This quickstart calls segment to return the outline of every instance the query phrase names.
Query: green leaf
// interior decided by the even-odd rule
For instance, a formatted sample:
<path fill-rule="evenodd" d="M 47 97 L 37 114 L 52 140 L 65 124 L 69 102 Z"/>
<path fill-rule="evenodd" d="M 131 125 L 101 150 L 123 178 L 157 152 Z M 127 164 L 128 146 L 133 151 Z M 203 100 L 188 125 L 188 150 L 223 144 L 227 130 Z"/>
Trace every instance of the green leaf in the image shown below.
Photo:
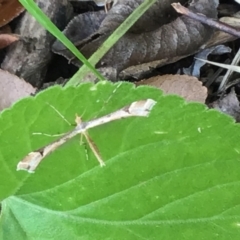
<path fill-rule="evenodd" d="M 96 85 L 84 84 L 76 88 L 67 88 L 53 87 L 33 97 L 24 99 L 16 104 L 9 110 L 3 112 L 0 119 L 1 130 L 0 139 L 0 162 L 1 166 L 0 175 L 1 186 L 0 191 L 2 205 L 0 223 L 1 239 L 151 239 L 239 239 L 240 231 L 240 163 L 239 159 L 240 147 L 239 140 L 240 132 L 239 125 L 234 123 L 232 119 L 214 110 L 207 110 L 203 104 L 188 103 L 176 96 L 163 96 L 159 90 L 145 86 L 136 88 L 131 84 L 124 83 L 112 84 L 103 82 Z M 110 113 L 134 101 L 147 98 L 151 98 L 157 101 L 148 118 L 134 117 L 115 121 L 92 129 L 88 132 L 98 147 L 107 166 L 101 168 L 92 152 L 87 146 L 88 159 L 79 137 L 72 139 L 47 157 L 39 166 L 34 174 L 16 170 L 17 163 L 28 153 L 54 140 L 43 135 L 31 135 L 35 132 L 42 132 L 50 134 L 57 134 L 71 130 L 74 126 L 68 126 L 47 103 L 51 104 L 63 114 L 69 121 L 74 122 L 75 113 L 81 114 L 84 121 Z"/>

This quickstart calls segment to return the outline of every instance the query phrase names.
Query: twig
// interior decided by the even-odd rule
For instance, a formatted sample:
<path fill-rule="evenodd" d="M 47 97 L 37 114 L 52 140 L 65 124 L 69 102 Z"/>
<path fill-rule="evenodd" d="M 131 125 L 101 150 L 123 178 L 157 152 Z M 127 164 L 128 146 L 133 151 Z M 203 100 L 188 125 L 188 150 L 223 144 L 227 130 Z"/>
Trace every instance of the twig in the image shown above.
<path fill-rule="evenodd" d="M 191 11 L 187 8 L 183 6 L 179 3 L 171 3 L 172 7 L 179 13 L 184 15 L 190 18 L 198 21 L 206 25 L 213 27 L 222 31 L 228 33 L 237 37 L 240 38 L 240 31 L 237 29 L 236 29 L 229 25 L 205 16 L 205 15 L 199 13 L 195 13 Z"/>

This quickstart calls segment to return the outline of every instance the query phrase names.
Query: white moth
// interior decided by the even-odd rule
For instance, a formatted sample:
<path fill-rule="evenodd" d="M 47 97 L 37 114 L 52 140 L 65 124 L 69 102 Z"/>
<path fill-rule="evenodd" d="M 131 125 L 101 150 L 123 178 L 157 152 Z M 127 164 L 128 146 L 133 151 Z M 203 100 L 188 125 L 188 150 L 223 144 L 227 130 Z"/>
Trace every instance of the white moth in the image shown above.
<path fill-rule="evenodd" d="M 82 133 L 86 138 L 89 144 L 101 166 L 105 165 L 103 161 L 95 148 L 93 143 L 86 132 L 87 130 L 106 123 L 124 118 L 133 117 L 135 116 L 140 117 L 148 117 L 151 110 L 156 103 L 157 102 L 151 99 L 143 100 L 134 102 L 129 105 L 122 108 L 116 111 L 102 117 L 91 120 L 86 122 L 82 122 L 77 119 L 77 126 L 73 130 L 68 132 L 61 137 L 57 140 L 41 148 L 30 153 L 20 161 L 17 165 L 17 170 L 24 170 L 28 172 L 32 174 L 39 164 L 44 158 L 63 144 L 70 139 L 77 135 Z"/>

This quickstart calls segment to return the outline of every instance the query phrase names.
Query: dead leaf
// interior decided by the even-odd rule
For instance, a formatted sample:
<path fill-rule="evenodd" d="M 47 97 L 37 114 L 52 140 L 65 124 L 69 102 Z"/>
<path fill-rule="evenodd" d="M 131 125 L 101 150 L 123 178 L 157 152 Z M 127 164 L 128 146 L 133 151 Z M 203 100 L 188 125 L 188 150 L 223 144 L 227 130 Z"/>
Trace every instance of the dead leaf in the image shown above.
<path fill-rule="evenodd" d="M 144 14 L 125 36 L 121 38 L 118 42 L 103 58 L 96 67 L 114 67 L 118 73 L 122 70 L 127 68 L 133 66 L 154 61 L 162 61 L 162 65 L 173 61 L 194 53 L 198 51 L 206 42 L 211 36 L 214 30 L 194 20 L 182 16 L 173 21 L 176 14 L 170 5 L 176 0 L 159 0 Z M 106 17 L 103 21 L 99 29 L 87 41 L 79 38 L 78 48 L 87 58 L 91 56 L 118 26 L 130 15 L 133 10 L 143 2 L 143 0 L 118 0 L 108 13 Z M 218 2 L 217 0 L 196 0 L 188 7 L 192 10 L 204 14 L 209 17 L 216 18 Z M 73 63 L 79 67 L 80 63 L 70 52 L 63 47 L 61 53 L 56 49 L 52 49 L 56 52 L 70 59 L 74 59 Z M 72 25 L 77 33 L 78 25 Z M 180 0 L 183 5 L 186 1 Z M 67 36 L 71 41 L 71 36 Z M 70 27 L 69 24 L 68 31 Z"/>
<path fill-rule="evenodd" d="M 0 3 L 0 27 L 1 27 L 9 23 L 10 22 L 15 18 L 21 14 L 25 9 L 24 8 L 18 0 L 2 0 Z"/>
<path fill-rule="evenodd" d="M 231 51 L 231 48 L 224 45 L 218 45 L 202 50 L 204 51 L 201 51 L 195 55 L 195 58 L 191 66 L 187 68 L 183 68 L 183 73 L 187 75 L 196 76 L 194 77 L 200 78 L 200 71 L 201 67 L 205 65 L 206 63 L 198 59 L 206 60 L 210 54 L 217 55 L 219 55 L 232 52 Z"/>
<path fill-rule="evenodd" d="M 68 36 L 69 39 L 77 46 L 83 45 L 92 40 L 91 38 L 94 33 L 98 30 L 102 22 L 106 16 L 106 13 L 103 11 L 99 11 L 97 12 L 87 12 L 79 15 L 73 18 L 65 29 L 64 31 L 64 35 Z M 72 59 L 72 55 L 70 52 L 69 56 L 67 50 L 65 53 L 66 47 L 59 41 L 55 41 L 52 47 L 53 52 L 60 54 L 60 55 L 65 54 L 68 59 Z M 75 27 L 78 26 L 78 28 Z M 81 31 L 78 30 L 81 29 Z"/>
<path fill-rule="evenodd" d="M 3 33 L 12 33 L 12 31 L 9 25 L 6 25 L 0 28 L 0 34 Z"/>
<path fill-rule="evenodd" d="M 51 47 L 55 39 L 53 35 L 43 28 L 33 16 L 26 11 L 18 24 L 15 32 L 20 35 L 22 40 L 10 46 L 3 62 L 1 68 L 19 76 L 29 82 L 34 86 L 40 86 L 46 73 L 48 65 L 50 61 L 52 56 Z M 72 9 L 68 0 L 53 0 L 49 1 L 41 0 L 35 0 L 36 4 L 41 7 L 42 11 L 45 12 L 52 21 L 60 29 L 68 23 L 69 17 L 72 13 Z"/>
<path fill-rule="evenodd" d="M 209 103 L 209 107 L 216 109 L 222 112 L 231 116 L 238 122 L 240 122 L 240 110 L 239 101 L 236 95 L 235 90 L 233 87 L 230 92 L 231 93 L 226 94 L 223 98 L 221 98 L 214 102 L 210 104 Z"/>
<path fill-rule="evenodd" d="M 19 40 L 19 36 L 15 34 L 0 34 L 0 49 L 4 48 L 8 46 L 14 42 Z"/>
<path fill-rule="evenodd" d="M 207 97 L 207 88 L 203 86 L 201 82 L 195 77 L 190 76 L 186 75 L 172 75 L 166 74 L 168 75 L 158 76 L 154 77 L 137 82 L 137 86 L 142 85 L 148 85 L 156 87 L 161 89 L 164 93 L 169 94 L 176 94 L 184 98 L 188 101 L 193 102 L 191 101 L 205 103 L 205 101 Z"/>
<path fill-rule="evenodd" d="M 8 72 L 1 69 L 0 70 L 0 80 L 1 78 L 0 85 L 0 111 L 11 106 L 13 103 L 22 98 L 30 95 L 31 94 L 35 93 L 36 89 L 31 86 L 30 84 L 19 78 L 15 75 L 11 74 Z"/>

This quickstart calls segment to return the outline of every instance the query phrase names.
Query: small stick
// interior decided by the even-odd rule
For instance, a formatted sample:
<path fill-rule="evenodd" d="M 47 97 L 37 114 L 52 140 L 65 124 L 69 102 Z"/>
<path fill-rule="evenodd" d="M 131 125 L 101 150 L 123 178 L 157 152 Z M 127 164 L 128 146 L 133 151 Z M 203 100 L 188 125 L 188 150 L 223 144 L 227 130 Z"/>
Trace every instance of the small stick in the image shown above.
<path fill-rule="evenodd" d="M 151 110 L 156 103 L 157 102 L 151 99 L 142 100 L 131 103 L 131 104 L 105 116 L 91 120 L 87 122 L 80 122 L 73 130 L 68 132 L 57 140 L 41 148 L 30 153 L 20 161 L 17 165 L 17 170 L 25 170 L 29 172 L 29 173 L 33 173 L 39 164 L 44 158 L 63 144 L 70 139 L 81 133 L 84 133 L 86 138 L 86 130 L 90 129 L 103 124 L 120 119 L 125 118 L 136 116 L 143 117 L 148 117 Z M 99 160 L 101 166 L 103 166 L 102 161 L 101 156 Z M 93 151 L 98 148 L 94 148 Z M 90 146 L 91 148 L 91 143 Z M 97 156 L 98 152 L 96 155 Z"/>
<path fill-rule="evenodd" d="M 239 38 L 240 38 L 240 31 L 227 24 L 221 22 L 207 17 L 204 15 L 200 13 L 195 13 L 191 11 L 187 8 L 183 6 L 179 3 L 171 3 L 172 7 L 179 13 L 184 15 L 190 18 L 198 21 L 206 25 L 213 27 L 222 31 L 230 34 Z"/>

